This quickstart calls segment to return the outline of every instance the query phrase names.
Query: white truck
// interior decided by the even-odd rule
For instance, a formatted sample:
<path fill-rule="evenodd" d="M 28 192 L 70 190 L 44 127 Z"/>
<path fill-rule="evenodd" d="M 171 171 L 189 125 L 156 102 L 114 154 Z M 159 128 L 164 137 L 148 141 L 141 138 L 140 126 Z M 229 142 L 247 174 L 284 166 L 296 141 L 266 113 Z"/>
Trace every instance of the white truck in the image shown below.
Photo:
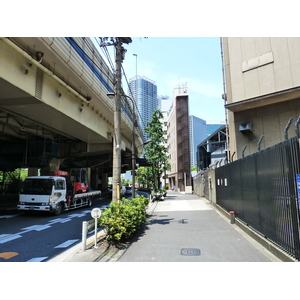
<path fill-rule="evenodd" d="M 90 191 L 86 182 L 82 182 L 79 176 L 69 176 L 68 172 L 60 171 L 56 171 L 54 176 L 32 176 L 25 178 L 24 185 L 19 195 L 19 201 L 17 209 L 23 211 L 44 211 L 53 213 L 58 216 L 63 211 L 77 208 L 85 206 L 91 206 L 93 201 L 94 197 L 101 196 L 101 191 Z M 77 169 L 74 174 L 81 174 L 82 169 Z"/>

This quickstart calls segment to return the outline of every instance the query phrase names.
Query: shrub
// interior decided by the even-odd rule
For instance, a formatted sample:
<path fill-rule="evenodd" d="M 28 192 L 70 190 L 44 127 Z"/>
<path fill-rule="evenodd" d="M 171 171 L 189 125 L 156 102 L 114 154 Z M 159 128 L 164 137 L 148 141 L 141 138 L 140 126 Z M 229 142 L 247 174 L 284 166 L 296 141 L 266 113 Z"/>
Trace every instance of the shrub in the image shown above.
<path fill-rule="evenodd" d="M 126 240 L 130 238 L 143 224 L 146 220 L 146 208 L 150 200 L 142 196 L 139 196 L 130 200 L 128 199 L 118 202 L 112 202 L 109 208 L 106 208 L 99 219 L 99 225 L 107 230 L 107 239 L 113 243 L 118 243 Z"/>

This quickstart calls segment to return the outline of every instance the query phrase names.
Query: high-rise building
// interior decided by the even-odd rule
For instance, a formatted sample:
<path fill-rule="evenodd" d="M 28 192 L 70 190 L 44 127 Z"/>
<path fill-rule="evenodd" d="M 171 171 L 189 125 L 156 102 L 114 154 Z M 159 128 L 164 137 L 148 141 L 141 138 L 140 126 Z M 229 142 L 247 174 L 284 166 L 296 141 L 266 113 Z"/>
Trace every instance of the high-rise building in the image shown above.
<path fill-rule="evenodd" d="M 207 132 L 206 121 L 192 115 L 190 116 L 189 117 L 189 121 L 190 141 L 190 152 L 191 168 L 195 166 L 197 166 L 197 147 L 201 142 L 207 138 Z"/>
<path fill-rule="evenodd" d="M 148 122 L 152 119 L 152 115 L 154 111 L 158 109 L 157 87 L 155 82 L 143 76 L 138 75 L 129 79 L 129 86 L 130 90 L 129 93 L 135 99 L 137 104 L 139 121 L 143 130 L 144 141 L 148 140 L 148 136 L 145 130 L 145 126 L 146 128 Z"/>

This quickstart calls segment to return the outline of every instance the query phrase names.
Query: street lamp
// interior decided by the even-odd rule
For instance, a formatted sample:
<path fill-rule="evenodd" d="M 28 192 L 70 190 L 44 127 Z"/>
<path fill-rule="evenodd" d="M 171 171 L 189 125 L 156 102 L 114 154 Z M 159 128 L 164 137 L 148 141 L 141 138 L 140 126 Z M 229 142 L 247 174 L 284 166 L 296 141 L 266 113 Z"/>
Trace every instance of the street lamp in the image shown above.
<path fill-rule="evenodd" d="M 133 109 L 133 116 L 132 124 L 133 122 L 132 135 L 132 198 L 135 198 L 135 164 L 136 160 L 135 155 L 135 126 L 136 118 L 134 101 L 130 96 L 124 95 L 127 98 L 131 100 Z"/>
<path fill-rule="evenodd" d="M 137 78 L 137 54 L 134 54 L 132 55 L 136 57 L 136 80 Z"/>

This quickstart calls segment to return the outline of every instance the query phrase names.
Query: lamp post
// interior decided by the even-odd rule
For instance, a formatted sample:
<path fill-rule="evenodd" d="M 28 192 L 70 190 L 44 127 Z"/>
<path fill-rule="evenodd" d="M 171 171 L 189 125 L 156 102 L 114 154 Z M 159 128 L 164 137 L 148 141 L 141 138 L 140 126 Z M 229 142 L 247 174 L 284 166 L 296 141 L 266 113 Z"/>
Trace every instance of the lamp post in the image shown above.
<path fill-rule="evenodd" d="M 132 118 L 133 118 L 132 123 L 133 123 L 132 132 L 132 198 L 135 198 L 135 165 L 136 160 L 135 155 L 135 126 L 136 118 L 134 101 L 130 96 L 124 95 L 127 98 L 131 100 L 133 109 L 133 113 Z"/>
<path fill-rule="evenodd" d="M 134 98 L 137 106 L 138 104 L 138 83 L 137 68 L 137 54 L 134 54 L 132 55 L 136 57 L 136 70 L 135 85 L 135 93 Z"/>
<path fill-rule="evenodd" d="M 136 80 L 137 78 L 137 54 L 134 54 L 132 55 L 136 57 Z"/>

